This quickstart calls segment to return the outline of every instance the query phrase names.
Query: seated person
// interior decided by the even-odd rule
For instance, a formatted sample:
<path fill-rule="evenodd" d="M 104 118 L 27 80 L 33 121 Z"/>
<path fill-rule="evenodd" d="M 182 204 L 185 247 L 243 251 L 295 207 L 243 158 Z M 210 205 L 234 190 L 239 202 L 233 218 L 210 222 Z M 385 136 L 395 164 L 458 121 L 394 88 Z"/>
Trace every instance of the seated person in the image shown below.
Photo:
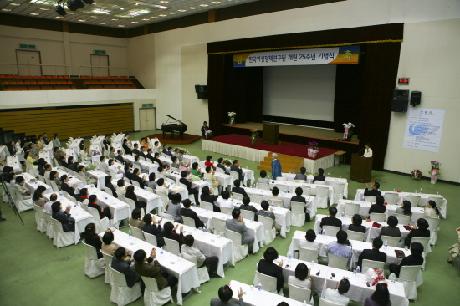
<path fill-rule="evenodd" d="M 238 300 L 234 298 L 233 297 L 233 291 L 228 285 L 224 285 L 224 286 L 219 288 L 218 291 L 218 298 L 215 298 L 211 299 L 210 304 L 212 306 L 237 306 L 250 305 L 243 302 L 243 297 L 244 293 L 242 288 L 239 289 L 238 294 Z"/>
<path fill-rule="evenodd" d="M 61 182 L 59 178 L 59 173 L 56 171 L 52 170 L 50 173 L 50 178 L 49 176 L 50 182 L 54 182 L 58 187 L 60 186 Z"/>
<path fill-rule="evenodd" d="M 134 149 L 130 152 L 133 154 L 137 156 L 139 156 L 141 153 L 140 149 L 139 151 L 139 147 L 138 143 L 135 143 L 134 145 Z"/>
<path fill-rule="evenodd" d="M 269 211 L 269 205 L 268 201 L 264 200 L 261 203 L 262 210 L 257 211 L 256 217 L 257 216 L 261 216 L 268 217 L 274 220 L 275 220 L 275 216 L 273 212 L 271 211 Z M 258 217 L 257 219 L 254 221 L 257 221 Z"/>
<path fill-rule="evenodd" d="M 405 215 L 410 216 L 411 216 L 411 202 L 407 200 L 403 200 L 405 201 L 402 201 L 402 205 L 401 207 L 397 207 L 396 212 L 396 213 Z"/>
<path fill-rule="evenodd" d="M 122 147 L 124 151 L 125 155 L 131 155 L 132 153 L 132 151 L 129 145 L 128 139 L 124 139 L 123 142 Z"/>
<path fill-rule="evenodd" d="M 167 206 L 166 211 L 167 214 L 171 215 L 174 219 L 175 222 L 182 222 L 181 213 L 181 195 L 180 193 L 176 193 L 174 194 L 170 194 L 170 201 Z"/>
<path fill-rule="evenodd" d="M 73 217 L 72 218 L 69 212 L 71 207 L 69 205 L 63 212 L 61 209 L 61 204 L 58 200 L 52 204 L 52 217 L 57 220 L 62 224 L 63 230 L 65 232 L 73 232 L 75 229 L 75 221 Z"/>
<path fill-rule="evenodd" d="M 316 181 L 325 181 L 324 170 L 325 169 L 319 168 L 318 171 L 318 175 L 316 176 L 314 176 L 314 181 L 313 179 L 314 183 Z"/>
<path fill-rule="evenodd" d="M 336 235 L 337 241 L 333 242 L 335 241 L 329 243 L 326 248 L 326 252 L 334 255 L 339 257 L 343 257 L 349 259 L 351 258 L 352 254 L 352 249 L 346 232 L 342 230 L 339 230 Z"/>
<path fill-rule="evenodd" d="M 210 130 L 208 126 L 207 121 L 203 121 L 203 124 L 201 128 L 202 136 L 205 140 L 206 139 L 212 135 L 212 130 Z"/>
<path fill-rule="evenodd" d="M 196 205 L 199 205 L 198 195 L 199 193 L 197 187 L 194 187 L 191 180 L 187 179 L 187 173 L 186 171 L 182 171 L 181 174 L 180 183 L 181 183 L 186 186 L 187 190 L 189 195 L 193 195 L 195 200 Z"/>
<path fill-rule="evenodd" d="M 197 261 L 197 267 L 200 268 L 206 266 L 208 273 L 210 277 L 219 277 L 217 274 L 218 257 L 214 256 L 210 257 L 206 257 L 197 247 L 194 247 L 194 238 L 192 235 L 188 235 L 183 238 L 184 243 L 181 248 L 181 254 L 192 257 L 196 257 Z"/>
<path fill-rule="evenodd" d="M 138 200 L 137 196 L 135 193 L 135 187 L 136 186 L 130 185 L 126 187 L 125 195 L 124 196 L 125 198 L 133 200 L 135 203 L 135 207 L 138 208 L 142 208 L 146 209 L 146 203 L 147 202 Z"/>
<path fill-rule="evenodd" d="M 269 246 L 263 254 L 263 259 L 260 260 L 257 267 L 257 271 L 266 275 L 271 276 L 277 279 L 277 292 L 283 289 L 284 285 L 283 267 L 283 263 L 281 260 L 279 264 L 275 264 L 273 261 L 279 257 L 279 255 L 275 248 Z"/>
<path fill-rule="evenodd" d="M 103 252 L 109 255 L 113 256 L 115 252 L 119 246 L 115 243 L 113 242 L 114 240 L 114 233 L 109 230 L 107 230 L 104 234 L 102 238 L 102 242 L 103 242 L 101 249 L 101 252 Z"/>
<path fill-rule="evenodd" d="M 349 225 L 348 230 L 356 232 L 360 232 L 364 233 L 366 232 L 366 228 L 362 225 L 362 218 L 359 214 L 355 214 L 352 218 L 352 223 Z"/>
<path fill-rule="evenodd" d="M 140 276 L 130 264 L 131 260 L 130 256 L 126 251 L 124 247 L 119 247 L 115 250 L 111 265 L 111 267 L 117 271 L 124 274 L 126 283 L 129 288 L 132 288 L 136 282 L 140 282 L 141 280 Z"/>
<path fill-rule="evenodd" d="M 164 155 L 171 157 L 172 155 L 172 147 L 170 146 L 166 147 L 164 147 L 163 152 Z"/>
<path fill-rule="evenodd" d="M 249 231 L 248 227 L 245 225 L 239 208 L 234 208 L 232 212 L 232 218 L 226 220 L 226 228 L 229 230 L 240 233 L 242 238 L 242 245 L 247 244 L 250 252 L 252 253 L 253 245 L 254 241 L 254 237 L 253 233 Z"/>
<path fill-rule="evenodd" d="M 250 220 L 253 221 L 257 221 L 257 217 L 258 209 L 253 206 L 249 205 L 250 203 L 250 199 L 247 195 L 243 197 L 242 204 L 239 208 L 241 209 L 239 210 L 245 210 L 254 212 L 254 220 Z"/>
<path fill-rule="evenodd" d="M 404 243 L 407 248 L 411 245 L 411 241 L 412 237 L 430 237 L 431 233 L 429 229 L 428 230 L 429 225 L 426 219 L 424 218 L 419 218 L 417 221 L 417 228 L 412 229 L 406 237 Z"/>
<path fill-rule="evenodd" d="M 163 226 L 162 236 L 176 241 L 181 245 L 183 242 L 184 237 L 182 232 L 183 230 L 183 226 L 178 223 L 174 226 L 173 223 L 168 221 Z M 179 230 L 179 234 L 178 235 L 177 230 Z"/>
<path fill-rule="evenodd" d="M 300 172 L 295 175 L 294 180 L 308 181 L 307 180 L 307 176 L 305 175 L 306 171 L 306 168 L 304 167 L 300 167 Z"/>
<path fill-rule="evenodd" d="M 218 158 L 217 163 L 217 164 L 216 168 L 218 168 L 222 170 L 225 174 L 229 175 L 230 173 L 227 169 L 223 163 L 223 159 L 222 157 Z"/>
<path fill-rule="evenodd" d="M 302 196 L 303 192 L 303 189 L 300 187 L 296 187 L 295 189 L 295 193 L 296 195 L 291 197 L 291 201 L 302 202 L 302 203 L 306 203 L 306 201 L 305 197 Z"/>
<path fill-rule="evenodd" d="M 153 247 L 149 258 L 146 258 L 146 253 L 143 249 L 138 250 L 134 253 L 135 271 L 141 276 L 154 278 L 156 280 L 158 289 L 161 290 L 169 286 L 174 289 L 177 283 L 177 278 L 168 273 L 167 270 L 162 267 L 156 259 L 156 249 Z"/>
<path fill-rule="evenodd" d="M 313 229 L 308 229 L 305 235 L 305 240 L 301 241 L 299 244 L 299 248 L 301 247 L 311 249 L 317 249 L 319 248 L 319 244 L 320 243 L 316 242 L 315 243 L 316 235 Z"/>
<path fill-rule="evenodd" d="M 385 252 L 381 252 L 379 251 L 383 244 L 383 241 L 378 237 L 372 241 L 372 249 L 364 249 L 361 253 L 358 260 L 357 265 L 358 266 L 362 269 L 362 260 L 366 259 L 374 261 L 382 262 L 386 263 L 386 254 Z M 367 271 L 361 271 L 364 273 Z"/>
<path fill-rule="evenodd" d="M 337 213 L 337 209 L 334 207 L 329 207 L 329 216 L 327 217 L 323 217 L 320 222 L 320 225 L 321 229 L 323 226 L 333 226 L 341 228 L 342 224 L 341 220 L 335 217 Z"/>
<path fill-rule="evenodd" d="M 349 291 L 350 287 L 350 283 L 348 279 L 346 278 L 342 278 L 344 279 L 341 279 L 336 289 L 328 288 L 325 289 L 323 296 L 323 298 L 327 300 L 328 301 L 335 303 L 339 305 L 348 305 L 350 301 L 350 298 L 349 298 L 344 295 Z"/>
<path fill-rule="evenodd" d="M 31 197 L 30 192 L 24 184 L 25 181 L 24 180 L 23 176 L 18 176 L 15 178 L 15 182 L 18 188 L 18 190 L 22 195 L 24 199 L 28 199 Z"/>
<path fill-rule="evenodd" d="M 155 172 L 151 172 L 153 173 L 150 173 L 149 177 L 149 181 L 148 182 L 144 182 L 146 186 L 152 188 L 153 191 L 155 191 L 156 187 L 156 177 Z"/>
<path fill-rule="evenodd" d="M 364 191 L 364 196 L 380 196 L 381 194 L 380 189 L 379 191 L 380 185 L 377 181 L 375 181 L 371 189 L 369 189 L 366 187 Z"/>
<path fill-rule="evenodd" d="M 162 166 L 162 163 L 159 157 L 160 157 L 160 153 L 158 152 L 157 151 L 154 155 L 152 162 L 156 162 L 159 166 Z"/>
<path fill-rule="evenodd" d="M 106 163 L 105 160 L 105 156 L 103 155 L 101 155 L 99 159 L 100 161 L 98 165 L 96 166 L 96 170 L 101 171 L 107 173 L 109 172 L 109 167 Z"/>
<path fill-rule="evenodd" d="M 89 245 L 93 246 L 96 250 L 96 251 L 98 258 L 102 258 L 103 256 L 101 250 L 102 244 L 101 240 L 99 236 L 96 232 L 95 225 L 94 223 L 90 223 L 85 226 L 84 232 L 82 234 L 83 239 L 84 237 L 84 242 Z"/>
<path fill-rule="evenodd" d="M 247 194 L 245 190 L 239 185 L 241 185 L 240 180 L 234 180 L 233 185 L 235 186 L 232 188 L 232 192 L 234 193 L 238 193 L 244 195 L 242 196 L 247 196 Z"/>
<path fill-rule="evenodd" d="M 163 235 L 161 225 L 159 221 L 158 222 L 154 221 L 154 219 L 150 213 L 149 213 L 144 216 L 142 223 L 143 223 L 142 229 L 143 232 L 145 232 L 155 236 L 156 238 L 157 244 L 155 244 L 159 247 L 163 247 L 165 244 L 163 237 Z"/>
<path fill-rule="evenodd" d="M 180 165 L 180 163 L 177 157 L 178 156 L 171 156 L 171 162 L 170 167 L 176 169 L 176 170 L 179 169 Z"/>
<path fill-rule="evenodd" d="M 206 167 L 212 167 L 213 169 L 214 165 L 214 164 L 212 160 L 212 156 L 208 155 L 206 158 L 206 162 L 205 160 L 204 165 Z"/>
<path fill-rule="evenodd" d="M 103 208 L 99 205 L 98 204 L 97 196 L 95 195 L 90 195 L 89 198 L 88 207 L 90 207 L 95 208 L 98 212 L 101 219 L 105 217 L 111 219 L 111 216 L 110 207 L 107 206 Z"/>
<path fill-rule="evenodd" d="M 165 182 L 164 178 L 159 178 L 156 182 L 156 186 L 155 190 L 157 194 L 158 193 L 168 194 L 168 190 L 169 191 L 165 183 Z"/>
<path fill-rule="evenodd" d="M 50 172 L 52 171 L 52 167 L 51 165 L 47 163 L 48 164 L 45 164 L 44 168 L 44 172 L 43 176 L 45 179 L 45 180 L 50 178 Z"/>
<path fill-rule="evenodd" d="M 208 186 L 203 186 L 202 191 L 201 197 L 201 201 L 203 201 L 211 203 L 213 206 L 213 211 L 216 212 L 220 212 L 220 208 L 216 205 L 218 197 L 210 193 L 210 190 Z"/>
<path fill-rule="evenodd" d="M 391 305 L 390 294 L 388 289 L 388 285 L 389 284 L 381 282 L 383 283 L 377 283 L 376 286 L 374 293 L 369 297 L 365 298 L 364 306 L 389 306 Z"/>
<path fill-rule="evenodd" d="M 121 150 L 117 150 L 117 155 L 115 155 L 114 159 L 115 159 L 121 163 L 122 164 L 126 163 L 125 162 L 122 156 L 123 155 Z"/>
<path fill-rule="evenodd" d="M 66 175 L 64 175 L 60 177 L 61 183 L 61 189 L 62 191 L 66 191 L 69 195 L 75 197 L 75 192 L 74 188 L 69 185 L 69 177 Z"/>
<path fill-rule="evenodd" d="M 205 227 L 204 223 L 201 221 L 196 212 L 195 212 L 190 208 L 191 206 L 191 202 L 189 199 L 185 199 L 182 203 L 184 207 L 180 209 L 180 216 L 185 217 L 189 217 L 193 219 L 195 223 L 195 227 L 197 228 L 201 228 Z"/>
<path fill-rule="evenodd" d="M 50 215 L 52 215 L 52 205 L 58 198 L 57 194 L 54 193 L 49 196 L 49 201 L 44 204 L 43 209 L 44 212 Z"/>
<path fill-rule="evenodd" d="M 221 196 L 219 196 L 217 200 L 217 204 L 220 208 L 225 207 L 229 208 L 233 208 L 233 203 L 231 199 L 230 200 L 230 195 L 228 191 L 224 190 L 223 192 L 222 190 Z"/>
<path fill-rule="evenodd" d="M 387 220 L 387 222 L 388 226 L 384 227 L 381 228 L 381 232 L 380 235 L 383 236 L 397 237 L 401 237 L 401 232 L 398 226 L 398 219 L 394 216 L 389 216 Z"/>
<path fill-rule="evenodd" d="M 34 204 L 40 207 L 43 207 L 47 201 L 46 202 L 46 198 L 42 194 L 46 191 L 46 187 L 39 185 L 32 195 L 32 199 Z"/>
<path fill-rule="evenodd" d="M 257 182 L 263 184 L 269 184 L 270 179 L 267 176 L 267 172 L 265 170 L 261 170 L 259 174 L 259 178 Z"/>
<path fill-rule="evenodd" d="M 138 182 L 141 188 L 144 188 L 146 185 L 145 179 L 140 177 L 141 171 L 140 172 L 139 168 L 135 168 L 133 171 L 132 175 L 130 179 L 132 180 L 130 181 L 134 181 Z"/>
<path fill-rule="evenodd" d="M 193 162 L 192 164 L 192 168 L 191 172 L 192 176 L 194 176 L 201 179 L 203 176 L 203 172 L 202 174 L 198 167 L 198 163 L 197 162 Z"/>
<path fill-rule="evenodd" d="M 386 211 L 386 207 L 384 204 L 384 200 L 383 196 L 378 195 L 377 197 L 376 195 L 376 203 L 370 206 L 369 214 L 374 213 L 385 213 Z"/>
<path fill-rule="evenodd" d="M 79 193 L 76 197 L 77 201 L 87 204 L 88 204 L 89 196 L 88 190 L 87 188 L 84 188 L 80 189 Z"/>
<path fill-rule="evenodd" d="M 390 264 L 389 269 L 390 269 L 390 273 L 395 273 L 398 278 L 402 266 L 413 266 L 422 265 L 424 261 L 422 254 L 423 254 L 423 246 L 421 243 L 417 242 L 413 242 L 410 247 L 411 251 L 411 255 L 404 257 L 401 261 L 400 265 L 394 264 Z"/>
<path fill-rule="evenodd" d="M 205 170 L 206 172 L 203 176 L 203 180 L 207 181 L 213 189 L 214 190 L 218 190 L 219 183 L 217 179 L 214 174 L 214 170 L 213 167 L 209 166 L 206 166 Z"/>
<path fill-rule="evenodd" d="M 115 188 L 116 192 L 118 196 L 124 196 L 126 192 L 125 180 L 123 179 L 119 179 L 117 182 L 117 186 Z"/>
<path fill-rule="evenodd" d="M 294 275 L 290 275 L 288 279 L 288 283 L 297 287 L 301 288 L 310 289 L 311 287 L 311 281 L 309 277 L 309 270 L 306 264 L 302 263 L 300 263 L 296 266 Z"/>
<path fill-rule="evenodd" d="M 426 217 L 435 218 L 442 218 L 441 212 L 439 210 L 435 201 L 431 200 L 429 200 L 424 210 L 424 213 Z"/>
<path fill-rule="evenodd" d="M 87 174 L 84 166 L 83 165 L 79 165 L 77 169 L 77 178 L 81 181 L 85 183 L 87 182 L 87 178 L 86 176 Z"/>
<path fill-rule="evenodd" d="M 244 181 L 244 176 L 243 171 L 239 164 L 239 162 L 238 160 L 234 160 L 232 163 L 231 168 L 230 166 L 230 171 L 234 171 L 238 173 L 238 178 L 240 181 Z"/>
<path fill-rule="evenodd" d="M 142 229 L 143 225 L 144 227 L 144 223 L 141 219 L 141 209 L 139 208 L 135 208 L 131 213 L 131 217 L 129 220 L 129 225 L 135 227 Z"/>
<path fill-rule="evenodd" d="M 111 195 L 116 198 L 118 198 L 118 196 L 116 192 L 116 190 L 111 181 L 111 177 L 112 176 L 108 175 L 104 177 L 105 183 L 105 188 L 108 189 L 106 188 L 110 189 L 110 192 L 106 191 L 109 195 Z"/>

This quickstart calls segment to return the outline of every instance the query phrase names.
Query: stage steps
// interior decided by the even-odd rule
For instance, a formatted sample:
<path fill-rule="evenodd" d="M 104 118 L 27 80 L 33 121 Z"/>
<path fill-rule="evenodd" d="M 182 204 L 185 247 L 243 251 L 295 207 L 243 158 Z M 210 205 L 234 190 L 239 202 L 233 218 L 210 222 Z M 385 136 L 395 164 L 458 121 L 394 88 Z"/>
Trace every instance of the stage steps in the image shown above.
<path fill-rule="evenodd" d="M 280 154 L 278 154 L 278 159 L 280 162 L 282 166 L 282 171 L 285 172 L 291 172 L 295 173 L 299 172 L 300 166 L 301 168 L 304 164 L 304 158 L 296 156 L 292 156 Z M 273 152 L 269 152 L 268 156 L 267 156 L 262 160 L 258 166 L 259 171 L 260 170 L 266 170 L 267 172 L 271 172 L 271 167 L 272 159 Z"/>

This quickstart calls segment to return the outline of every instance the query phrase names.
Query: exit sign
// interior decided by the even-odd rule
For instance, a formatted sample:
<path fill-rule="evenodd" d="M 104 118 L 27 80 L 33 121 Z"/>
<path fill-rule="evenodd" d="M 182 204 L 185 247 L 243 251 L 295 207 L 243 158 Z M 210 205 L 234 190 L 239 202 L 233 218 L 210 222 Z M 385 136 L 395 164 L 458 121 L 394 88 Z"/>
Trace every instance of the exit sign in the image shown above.
<path fill-rule="evenodd" d="M 403 77 L 398 79 L 398 84 L 401 85 L 409 85 L 410 79 L 406 77 Z"/>
<path fill-rule="evenodd" d="M 36 49 L 36 46 L 34 44 L 20 43 L 19 46 L 20 49 Z"/>
<path fill-rule="evenodd" d="M 106 55 L 106 51 L 105 50 L 101 50 L 95 49 L 94 52 L 95 55 Z"/>

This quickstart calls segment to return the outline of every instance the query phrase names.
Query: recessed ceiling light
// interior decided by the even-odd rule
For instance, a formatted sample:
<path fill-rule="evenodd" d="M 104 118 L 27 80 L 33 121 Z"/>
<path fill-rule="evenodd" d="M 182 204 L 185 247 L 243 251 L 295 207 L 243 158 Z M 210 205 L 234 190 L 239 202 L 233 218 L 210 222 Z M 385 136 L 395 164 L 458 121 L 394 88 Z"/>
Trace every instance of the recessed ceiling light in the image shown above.
<path fill-rule="evenodd" d="M 107 24 L 103 22 L 99 24 L 104 25 Z"/>
<path fill-rule="evenodd" d="M 90 18 L 97 19 L 99 17 L 95 16 L 90 16 Z"/>
<path fill-rule="evenodd" d="M 117 21 L 119 19 L 112 18 L 114 19 L 110 19 L 113 21 Z"/>
<path fill-rule="evenodd" d="M 65 17 L 61 16 L 57 16 L 54 18 L 59 19 L 63 19 Z"/>
<path fill-rule="evenodd" d="M 198 6 L 204 7 L 208 7 L 208 4 L 201 4 Z"/>
<path fill-rule="evenodd" d="M 196 8 L 194 7 L 190 7 L 191 10 L 194 10 Z"/>
<path fill-rule="evenodd" d="M 167 9 L 167 7 L 165 6 L 154 4 L 156 5 L 152 5 L 153 7 L 161 9 Z"/>
<path fill-rule="evenodd" d="M 11 9 L 3 8 L 2 11 L 9 12 L 11 11 Z"/>
<path fill-rule="evenodd" d="M 130 22 L 133 24 L 137 24 L 139 22 L 135 21 Z"/>
<path fill-rule="evenodd" d="M 125 25 L 118 25 L 118 27 L 125 27 Z"/>
<path fill-rule="evenodd" d="M 136 6 L 140 5 L 140 3 L 136 2 L 135 5 Z"/>
<path fill-rule="evenodd" d="M 85 22 L 87 20 L 79 19 L 77 20 L 80 22 Z"/>
<path fill-rule="evenodd" d="M 162 14 L 160 14 L 159 17 L 166 17 L 168 15 Z"/>
<path fill-rule="evenodd" d="M 33 16 L 39 15 L 39 13 L 33 12 L 34 13 L 30 13 L 30 15 L 35 15 Z"/>
<path fill-rule="evenodd" d="M 126 10 L 122 7 L 118 8 L 121 10 Z"/>
<path fill-rule="evenodd" d="M 12 2 L 11 4 L 10 2 L 10 5 L 15 6 L 19 6 L 22 4 Z"/>
<path fill-rule="evenodd" d="M 167 4 L 170 2 L 168 1 L 160 1 L 161 4 Z"/>
<path fill-rule="evenodd" d="M 100 14 L 110 14 L 110 10 L 102 8 L 96 8 L 92 10 L 93 13 Z"/>
<path fill-rule="evenodd" d="M 183 9 L 179 9 L 178 12 L 186 12 L 188 10 Z"/>
<path fill-rule="evenodd" d="M 210 3 L 215 4 L 219 4 L 222 2 L 218 1 L 213 1 Z"/>
<path fill-rule="evenodd" d="M 42 7 L 38 9 L 45 11 L 49 10 L 49 8 L 42 8 Z"/>

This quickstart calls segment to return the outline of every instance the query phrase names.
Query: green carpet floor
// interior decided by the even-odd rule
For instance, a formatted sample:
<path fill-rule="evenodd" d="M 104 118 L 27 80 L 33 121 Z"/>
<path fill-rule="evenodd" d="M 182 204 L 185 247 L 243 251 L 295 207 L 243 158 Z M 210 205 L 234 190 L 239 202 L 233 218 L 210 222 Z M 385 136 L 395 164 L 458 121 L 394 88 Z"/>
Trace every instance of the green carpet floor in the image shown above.
<path fill-rule="evenodd" d="M 84 250 L 82 245 L 56 249 L 45 235 L 36 231 L 33 211 L 23 212 L 24 226 L 7 206 L 1 202 L 1 208 L 8 221 L 0 223 L 0 261 L 3 266 L 0 271 L 0 306 L 22 305 L 70 306 L 77 305 L 94 306 L 109 305 L 110 286 L 105 284 L 102 276 L 96 279 L 89 279 L 83 275 Z M 413 181 L 408 177 L 382 172 L 374 172 L 373 176 L 380 182 L 382 190 L 390 190 L 397 188 L 408 191 L 414 191 L 423 188 L 423 192 L 440 193 L 448 199 L 448 219 L 441 222 L 441 230 L 438 236 L 438 242 L 428 259 L 427 268 L 423 275 L 424 283 L 418 290 L 418 300 L 410 304 L 419 306 L 448 305 L 458 305 L 460 298 L 460 277 L 450 264 L 446 263 L 447 249 L 457 238 L 455 230 L 460 224 L 460 211 L 458 207 L 458 199 L 460 199 L 460 187 L 442 183 L 433 186 L 427 181 Z M 213 279 L 201 287 L 202 294 L 191 293 L 184 300 L 184 306 L 198 306 L 209 305 L 209 300 L 215 296 L 218 288 L 233 279 L 251 284 L 257 262 L 264 249 L 257 254 L 252 255 L 240 262 L 233 268 L 225 269 L 226 279 Z M 294 231 L 299 228 L 292 227 L 288 238 L 276 238 L 272 245 L 285 256 Z M 212 154 L 216 160 L 218 154 L 202 151 L 200 140 L 191 145 L 182 146 L 201 158 Z M 350 168 L 344 164 L 326 170 L 331 176 L 348 177 Z M 349 198 L 354 198 L 355 190 L 364 186 L 355 182 L 349 182 Z M 239 159 L 242 165 L 256 171 L 257 163 Z M 134 138 L 153 133 L 134 133 Z M 301 229 L 312 228 L 312 221 Z M 143 301 L 139 300 L 131 305 L 143 305 Z"/>

